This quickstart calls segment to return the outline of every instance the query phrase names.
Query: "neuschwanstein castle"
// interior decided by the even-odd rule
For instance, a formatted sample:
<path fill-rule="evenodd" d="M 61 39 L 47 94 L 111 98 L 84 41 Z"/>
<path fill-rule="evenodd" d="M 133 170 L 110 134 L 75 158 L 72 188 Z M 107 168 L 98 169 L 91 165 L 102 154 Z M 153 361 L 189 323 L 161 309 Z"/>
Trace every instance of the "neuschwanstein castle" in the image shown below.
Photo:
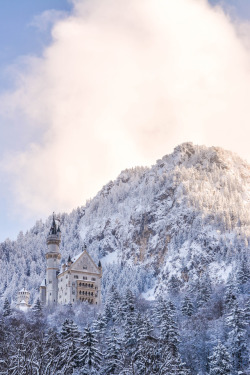
<path fill-rule="evenodd" d="M 47 245 L 48 249 L 46 255 L 46 278 L 40 287 L 40 299 L 43 304 L 50 305 L 74 303 L 78 301 L 85 301 L 91 304 L 101 304 L 101 285 L 102 269 L 100 261 L 97 267 L 88 253 L 86 249 L 71 260 L 69 256 L 68 262 L 60 267 L 60 262 L 61 256 L 59 248 L 61 240 L 61 233 L 59 225 L 57 225 L 54 215 L 53 216 L 52 224 L 47 239 Z"/>

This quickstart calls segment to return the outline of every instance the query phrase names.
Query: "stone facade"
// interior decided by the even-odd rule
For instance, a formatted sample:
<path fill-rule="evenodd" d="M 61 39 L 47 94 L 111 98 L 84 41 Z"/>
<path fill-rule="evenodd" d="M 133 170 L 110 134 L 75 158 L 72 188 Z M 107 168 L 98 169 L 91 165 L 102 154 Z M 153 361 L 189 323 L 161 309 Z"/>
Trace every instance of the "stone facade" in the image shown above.
<path fill-rule="evenodd" d="M 51 306 L 58 304 L 64 304 L 80 302 L 87 302 L 91 304 L 99 305 L 101 302 L 101 285 L 102 269 L 100 261 L 97 267 L 85 248 L 81 254 L 80 254 L 72 259 L 69 258 L 67 263 L 62 265 L 60 270 L 60 263 L 61 255 L 59 249 L 61 238 L 61 234 L 59 226 L 56 225 L 55 218 L 53 217 L 52 225 L 49 233 L 47 237 L 47 242 L 48 250 L 46 254 L 46 261 L 47 265 L 46 274 L 46 278 L 40 287 L 40 299 L 42 303 Z"/>
<path fill-rule="evenodd" d="M 102 271 L 101 266 L 97 267 L 86 250 L 84 250 L 81 254 L 73 259 L 72 262 L 70 261 L 62 267 L 62 272 L 58 276 L 58 303 L 63 304 L 69 303 L 73 303 L 77 301 L 86 301 L 92 304 L 101 304 L 101 283 Z"/>

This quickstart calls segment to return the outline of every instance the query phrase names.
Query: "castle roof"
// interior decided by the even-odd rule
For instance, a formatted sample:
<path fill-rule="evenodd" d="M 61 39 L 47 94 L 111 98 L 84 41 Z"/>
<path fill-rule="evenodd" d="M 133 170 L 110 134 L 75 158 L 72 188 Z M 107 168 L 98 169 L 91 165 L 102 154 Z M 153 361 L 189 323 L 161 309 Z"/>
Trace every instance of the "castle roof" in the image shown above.
<path fill-rule="evenodd" d="M 46 285 L 46 279 L 43 279 L 42 283 L 40 285 L 41 287 L 45 287 Z"/>
<path fill-rule="evenodd" d="M 77 261 L 83 253 L 84 252 L 82 252 L 78 254 L 72 258 L 72 261 L 73 263 Z"/>
<path fill-rule="evenodd" d="M 67 264 L 61 265 L 61 269 L 60 270 L 59 275 L 62 273 L 66 272 L 71 269 L 77 264 L 79 259 L 83 256 L 86 255 L 90 261 L 94 269 L 94 273 L 98 273 L 100 272 L 97 265 L 95 263 L 85 248 L 84 251 L 83 251 L 75 256 L 71 259 L 72 263 L 69 265 Z M 84 272 L 86 271 L 81 271 Z"/>

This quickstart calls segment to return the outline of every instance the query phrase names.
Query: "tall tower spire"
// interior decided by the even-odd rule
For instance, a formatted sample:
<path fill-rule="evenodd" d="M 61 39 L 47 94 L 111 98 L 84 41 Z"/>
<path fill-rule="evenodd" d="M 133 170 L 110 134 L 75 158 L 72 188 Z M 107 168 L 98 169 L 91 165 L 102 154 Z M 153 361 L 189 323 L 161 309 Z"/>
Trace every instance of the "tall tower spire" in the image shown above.
<path fill-rule="evenodd" d="M 58 296 L 58 281 L 57 276 L 59 272 L 60 261 L 61 257 L 59 247 L 61 240 L 61 232 L 58 224 L 57 227 L 55 216 L 53 212 L 53 215 L 51 227 L 47 237 L 47 245 L 48 249 L 46 255 L 46 261 L 47 265 L 46 274 L 46 304 L 51 306 L 57 304 Z"/>

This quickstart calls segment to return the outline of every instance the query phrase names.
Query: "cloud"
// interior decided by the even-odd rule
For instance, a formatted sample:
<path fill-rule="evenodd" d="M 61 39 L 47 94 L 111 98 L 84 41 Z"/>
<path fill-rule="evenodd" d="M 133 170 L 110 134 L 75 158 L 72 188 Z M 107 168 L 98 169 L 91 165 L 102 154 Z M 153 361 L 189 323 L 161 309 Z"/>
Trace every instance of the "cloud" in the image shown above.
<path fill-rule="evenodd" d="M 173 147 L 182 142 L 189 141 L 203 144 L 221 146 L 239 153 L 243 158 L 249 158 L 250 109 L 249 105 L 250 89 L 249 52 L 232 22 L 220 7 L 211 7 L 206 0 L 93 0 L 83 1 L 74 1 L 73 13 L 62 19 L 54 21 L 51 44 L 45 49 L 42 58 L 26 57 L 25 68 L 16 68 L 16 89 L 0 97 L 0 115 L 4 120 L 12 118 L 18 119 L 23 131 L 31 131 L 38 134 L 28 146 L 15 154 L 12 150 L 2 161 L 2 170 L 9 175 L 18 206 L 24 211 L 41 215 L 56 210 L 70 210 L 95 194 L 102 186 L 126 167 L 149 164 L 165 154 L 171 152 Z"/>
<path fill-rule="evenodd" d="M 29 25 L 30 26 L 37 28 L 39 31 L 44 32 L 48 30 L 53 24 L 66 17 L 67 17 L 67 12 L 54 9 L 50 9 L 52 10 L 47 10 L 38 15 L 34 16 L 33 19 Z"/>

